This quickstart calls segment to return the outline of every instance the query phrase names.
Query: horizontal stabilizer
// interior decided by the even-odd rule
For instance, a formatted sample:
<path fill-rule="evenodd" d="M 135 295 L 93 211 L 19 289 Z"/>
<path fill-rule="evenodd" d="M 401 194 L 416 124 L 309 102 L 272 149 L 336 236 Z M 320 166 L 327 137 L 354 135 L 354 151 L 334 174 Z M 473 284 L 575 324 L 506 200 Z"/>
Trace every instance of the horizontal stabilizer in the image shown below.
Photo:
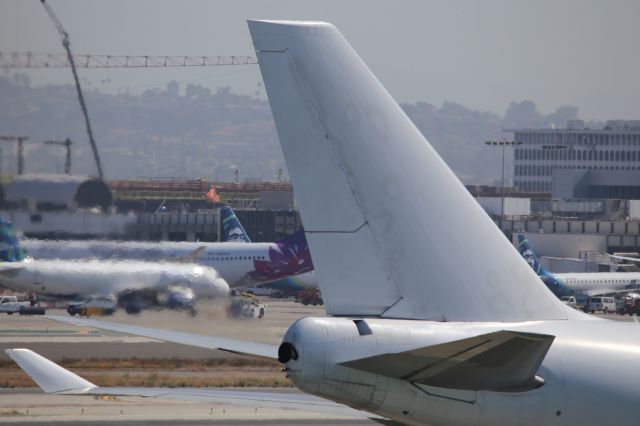
<path fill-rule="evenodd" d="M 46 318 L 60 322 L 67 323 L 79 326 L 88 327 L 141 336 L 168 342 L 181 344 L 215 350 L 217 349 L 239 354 L 260 358 L 264 358 L 273 360 L 277 359 L 277 346 L 273 345 L 230 339 L 189 333 L 129 325 L 112 322 L 59 316 L 45 316 Z"/>
<path fill-rule="evenodd" d="M 6 352 L 19 366 L 30 377 L 47 393 L 85 393 L 97 386 L 88 381 L 34 352 L 28 349 L 7 349 Z"/>
<path fill-rule="evenodd" d="M 376 416 L 321 398 L 310 395 L 287 392 L 276 392 L 244 391 L 209 388 L 144 388 L 122 387 L 98 387 L 40 355 L 28 349 L 8 349 L 7 353 L 45 392 L 71 394 L 132 396 L 154 397 L 178 400 L 206 402 L 214 404 L 228 404 L 246 406 L 294 410 L 360 418 L 376 418 Z"/>
<path fill-rule="evenodd" d="M 474 337 L 398 353 L 380 355 L 341 363 L 341 365 L 425 385 L 454 389 L 498 391 L 522 391 L 539 387 L 544 382 L 536 374 L 555 337 L 548 335 L 506 331 L 500 331 Z"/>

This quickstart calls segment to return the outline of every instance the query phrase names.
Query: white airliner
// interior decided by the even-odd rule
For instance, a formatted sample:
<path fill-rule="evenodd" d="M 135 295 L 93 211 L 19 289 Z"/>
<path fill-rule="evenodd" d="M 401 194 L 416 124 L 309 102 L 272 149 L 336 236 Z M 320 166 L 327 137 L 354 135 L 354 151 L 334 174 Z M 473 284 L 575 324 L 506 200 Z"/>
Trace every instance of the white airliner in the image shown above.
<path fill-rule="evenodd" d="M 190 264 L 140 262 L 132 261 L 70 261 L 25 259 L 24 261 L 2 266 L 0 270 L 0 284 L 14 290 L 68 300 L 80 300 L 88 302 L 98 299 L 112 301 L 110 310 L 120 306 L 130 313 L 136 313 L 146 308 L 157 307 L 194 310 L 195 301 L 200 299 L 226 297 L 229 293 L 229 285 L 211 268 Z"/>
<path fill-rule="evenodd" d="M 329 317 L 308 317 L 292 323 L 276 353 L 288 378 L 302 391 L 404 424 L 417 425 L 571 425 L 636 424 L 640 395 L 640 328 L 636 324 L 593 319 L 562 304 L 539 279 L 366 66 L 334 26 L 322 22 L 250 21 L 249 25 L 285 157 L 303 219 Z M 27 350 L 12 350 L 9 355 L 48 392 L 88 394 L 162 394 L 160 390 L 99 388 Z M 262 357 L 275 357 L 276 347 L 111 323 L 61 317 L 56 320 L 147 336 L 204 347 L 214 347 Z M 171 389 L 164 394 L 179 397 L 190 391 Z"/>
<path fill-rule="evenodd" d="M 224 243 L 203 243 L 96 241 L 28 241 L 27 250 L 33 257 L 27 258 L 9 223 L 0 222 L 3 248 L 0 252 L 0 284 L 12 289 L 57 298 L 78 300 L 82 303 L 95 300 L 110 301 L 113 308 L 118 306 L 133 314 L 150 307 L 163 307 L 194 310 L 196 299 L 220 297 L 229 293 L 229 284 L 233 287 L 252 285 L 275 281 L 276 288 L 301 288 L 299 281 L 288 277 L 301 273 L 303 280 L 313 268 L 304 234 L 300 232 L 275 243 L 252 243 L 230 207 L 222 207 L 220 212 Z"/>
<path fill-rule="evenodd" d="M 250 286 L 282 279 L 312 271 L 313 267 L 304 233 L 300 231 L 279 241 L 271 243 L 252 243 L 232 210 L 228 207 L 222 207 L 220 211 L 223 241 L 211 243 L 199 242 L 150 242 L 128 241 L 53 241 L 27 240 L 22 243 L 28 254 L 36 259 L 83 259 L 114 260 L 133 260 L 159 262 L 190 257 L 193 263 L 215 269 L 218 273 L 232 288 Z"/>
<path fill-rule="evenodd" d="M 10 224 L 0 219 L 0 284 L 14 290 L 85 303 L 100 303 L 101 307 L 113 310 L 118 306 L 123 307 L 128 313 L 136 313 L 143 309 L 154 307 L 163 307 L 177 309 L 190 309 L 193 313 L 196 299 L 222 297 L 229 294 L 229 286 L 213 268 L 194 264 L 188 256 L 172 262 L 155 262 L 87 259 L 83 260 L 35 259 L 26 256 Z M 191 255 L 198 257 L 198 250 Z"/>
<path fill-rule="evenodd" d="M 640 289 L 640 272 L 606 272 L 584 273 L 553 273 L 546 270 L 540 263 L 538 258 L 524 235 L 518 234 L 518 249 L 520 253 L 527 262 L 547 286 L 559 297 L 575 295 L 579 297 L 586 297 L 606 294 L 625 293 Z"/>

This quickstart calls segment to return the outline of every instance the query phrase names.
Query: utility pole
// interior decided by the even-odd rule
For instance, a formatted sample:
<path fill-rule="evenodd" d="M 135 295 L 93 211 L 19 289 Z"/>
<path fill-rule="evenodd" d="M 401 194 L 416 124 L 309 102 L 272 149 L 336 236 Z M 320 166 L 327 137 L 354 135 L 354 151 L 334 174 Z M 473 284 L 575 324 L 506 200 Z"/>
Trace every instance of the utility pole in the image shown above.
<path fill-rule="evenodd" d="M 71 174 L 71 146 L 73 142 L 68 138 L 64 140 L 48 140 L 43 143 L 49 145 L 58 145 L 66 147 L 65 163 L 64 168 L 64 173 L 68 175 Z"/>
<path fill-rule="evenodd" d="M 523 142 L 515 141 L 486 141 L 485 144 L 492 147 L 501 147 L 502 151 L 501 183 L 501 205 L 499 225 L 501 232 L 503 231 L 504 211 L 505 189 L 505 149 L 507 146 L 511 146 L 521 145 Z"/>
<path fill-rule="evenodd" d="M 29 138 L 25 136 L 3 135 L 0 138 L 1 141 L 17 141 L 17 174 L 21 176 L 24 172 L 24 144 Z"/>

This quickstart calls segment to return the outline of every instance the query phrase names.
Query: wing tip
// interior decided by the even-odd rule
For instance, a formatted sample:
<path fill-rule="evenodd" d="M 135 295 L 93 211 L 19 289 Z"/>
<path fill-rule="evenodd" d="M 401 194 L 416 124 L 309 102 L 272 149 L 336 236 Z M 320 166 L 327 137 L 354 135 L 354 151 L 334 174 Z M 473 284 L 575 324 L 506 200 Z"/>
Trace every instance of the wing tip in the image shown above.
<path fill-rule="evenodd" d="M 5 353 L 16 362 L 19 367 L 46 393 L 69 394 L 82 394 L 99 387 L 48 359 L 29 349 L 23 348 L 13 348 L 11 349 L 5 349 Z"/>

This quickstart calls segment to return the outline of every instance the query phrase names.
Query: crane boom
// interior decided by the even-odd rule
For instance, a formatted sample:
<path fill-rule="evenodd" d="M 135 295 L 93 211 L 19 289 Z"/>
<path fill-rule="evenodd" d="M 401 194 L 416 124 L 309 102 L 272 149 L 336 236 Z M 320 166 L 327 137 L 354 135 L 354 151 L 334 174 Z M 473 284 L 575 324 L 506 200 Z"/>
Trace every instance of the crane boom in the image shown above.
<path fill-rule="evenodd" d="M 64 28 L 52 9 L 46 1 L 47 0 L 39 0 L 56 27 L 62 38 L 62 44 L 66 51 L 69 63 L 70 64 L 74 80 L 81 109 L 84 116 L 87 132 L 93 153 L 99 177 L 103 179 L 104 177 L 97 145 L 94 139 L 92 129 L 89 118 L 88 112 L 79 80 L 74 60 L 70 47 L 69 35 Z"/>
<path fill-rule="evenodd" d="M 232 66 L 257 65 L 257 60 L 250 56 L 163 56 L 141 55 L 105 55 L 83 54 L 73 54 L 75 68 L 154 68 Z M 67 68 L 71 66 L 67 54 L 27 52 L 0 52 L 0 69 L 35 68 Z"/>

